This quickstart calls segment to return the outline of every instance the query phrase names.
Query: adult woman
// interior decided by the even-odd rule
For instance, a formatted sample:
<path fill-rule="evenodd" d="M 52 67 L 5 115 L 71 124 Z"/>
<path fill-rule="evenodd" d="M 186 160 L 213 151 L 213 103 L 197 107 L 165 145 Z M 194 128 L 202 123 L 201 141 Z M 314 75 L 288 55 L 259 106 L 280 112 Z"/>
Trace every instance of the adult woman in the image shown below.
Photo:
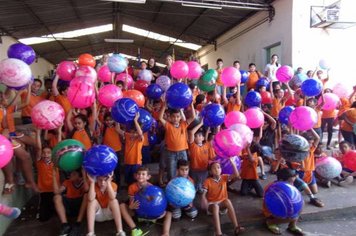
<path fill-rule="evenodd" d="M 166 75 L 167 76 L 171 79 L 173 78 L 171 74 L 170 73 L 170 69 L 174 61 L 172 56 L 170 55 L 169 54 L 166 58 L 166 62 L 167 66 L 163 69 L 162 74 L 162 75 Z"/>
<path fill-rule="evenodd" d="M 265 69 L 265 73 L 264 73 L 267 78 L 272 82 L 273 82 L 277 81 L 276 74 L 277 69 L 281 66 L 280 65 L 278 62 L 278 55 L 274 54 L 271 56 L 271 60 L 270 63 L 266 65 Z"/>
<path fill-rule="evenodd" d="M 152 71 L 153 77 L 154 75 L 154 80 L 158 78 L 156 77 L 159 77 L 161 73 L 160 68 L 157 66 L 156 65 L 155 59 L 151 57 L 150 59 L 149 57 L 147 69 L 151 71 Z"/>

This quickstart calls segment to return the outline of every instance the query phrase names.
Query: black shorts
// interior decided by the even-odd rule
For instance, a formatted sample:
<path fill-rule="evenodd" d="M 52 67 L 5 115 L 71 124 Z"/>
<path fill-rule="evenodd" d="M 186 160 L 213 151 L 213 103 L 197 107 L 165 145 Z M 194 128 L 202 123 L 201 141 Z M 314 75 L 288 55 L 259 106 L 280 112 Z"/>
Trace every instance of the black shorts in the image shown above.
<path fill-rule="evenodd" d="M 78 216 L 82 202 L 83 198 L 82 197 L 78 198 L 68 198 L 64 196 L 62 196 L 63 202 L 64 208 L 65 206 L 66 214 L 67 216 L 74 217 Z"/>

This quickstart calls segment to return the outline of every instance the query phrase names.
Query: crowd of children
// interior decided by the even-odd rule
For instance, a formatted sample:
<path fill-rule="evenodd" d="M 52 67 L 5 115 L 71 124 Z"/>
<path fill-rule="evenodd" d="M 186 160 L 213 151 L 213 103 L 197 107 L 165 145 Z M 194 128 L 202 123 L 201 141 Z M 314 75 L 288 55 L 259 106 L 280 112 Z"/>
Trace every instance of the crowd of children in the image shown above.
<path fill-rule="evenodd" d="M 116 227 L 116 235 L 125 236 L 123 221 L 127 224 L 133 236 L 146 234 L 134 222 L 135 211 L 141 204 L 133 199 L 137 192 L 149 185 L 150 173 L 146 165 L 155 162 L 159 162 L 158 185 L 163 188 L 169 181 L 177 176 L 187 178 L 194 184 L 202 205 L 198 207 L 193 203 L 181 209 L 171 207 L 159 217 L 163 222 L 162 235 L 169 235 L 172 220 L 179 220 L 183 213 L 192 219 L 198 217 L 198 208 L 206 211 L 208 215 L 212 215 L 216 235 L 223 235 L 220 223 L 220 215 L 227 213 L 234 227 L 234 234 L 237 235 L 245 230 L 237 221 L 235 209 L 228 196 L 228 190 L 235 194 L 236 190 L 231 186 L 234 181 L 241 180 L 241 196 L 251 194 L 253 189 L 255 196 L 263 198 L 264 191 L 259 179 L 266 180 L 264 164 L 270 165 L 271 173 L 277 173 L 279 180 L 293 184 L 308 195 L 312 204 L 319 207 L 324 206 L 323 202 L 314 196 L 317 192 L 317 179 L 326 186 L 330 187 L 330 181 L 341 185 L 352 182 L 356 173 L 345 168 L 340 176 L 332 180 L 324 180 L 315 175 L 315 158 L 325 155 L 321 149 L 330 150 L 334 125 L 339 125 L 339 144 L 340 152 L 332 155 L 342 162 L 343 154 L 355 147 L 356 97 L 356 87 L 348 99 L 342 99 L 338 110 L 326 111 L 322 110 L 322 104 L 317 104 L 316 98 L 304 97 L 297 88 L 292 88 L 287 84 L 281 84 L 276 79 L 275 73 L 279 66 L 277 55 L 273 55 L 263 74 L 257 71 L 255 63 L 249 63 L 249 78 L 245 84 L 237 84 L 235 88 L 225 88 L 221 82 L 220 76 L 223 66 L 223 59 L 217 59 L 217 71 L 219 75 L 215 90 L 207 93 L 199 90 L 196 84 L 188 82 L 194 96 L 191 106 L 183 110 L 168 109 L 164 98 L 157 100 L 147 99 L 145 107 L 159 123 L 143 134 L 138 119 L 140 114 L 136 114 L 133 126 L 121 125 L 113 121 L 109 109 L 95 102 L 91 108 L 83 109 L 73 109 L 67 97 L 68 85 L 57 76 L 53 80 L 45 79 L 45 91 L 41 94 L 42 81 L 36 79 L 27 89 L 20 91 L 8 89 L 0 94 L 0 133 L 12 140 L 15 159 L 2 169 L 5 176 L 4 194 L 11 194 L 14 190 L 16 181 L 40 194 L 39 221 L 47 221 L 55 211 L 62 223 L 59 235 L 80 235 L 81 223 L 86 217 L 88 236 L 95 235 L 95 221 L 101 222 L 114 219 Z M 216 103 L 223 105 L 226 113 L 233 111 L 245 111 L 244 96 L 250 90 L 263 91 L 270 90 L 272 100 L 270 104 L 262 104 L 261 109 L 265 117 L 265 122 L 262 127 L 254 130 L 254 140 L 239 154 L 242 162 L 240 172 L 232 161 L 233 175 L 223 174 L 213 148 L 212 141 L 216 133 L 225 127 L 205 128 L 199 114 L 207 104 Z M 77 139 L 84 145 L 86 150 L 97 144 L 104 144 L 113 148 L 119 158 L 120 162 L 113 173 L 107 176 L 90 177 L 81 169 L 68 173 L 58 170 L 52 161 L 52 148 L 63 139 Z M 301 134 L 310 142 L 309 156 L 302 163 L 290 163 L 285 161 L 279 150 L 279 143 L 285 134 L 296 133 L 293 128 L 278 122 L 278 114 L 290 98 L 294 106 L 308 105 L 317 112 L 319 120 L 313 129 Z M 53 100 L 62 106 L 66 114 L 66 121 L 58 130 L 47 131 L 35 129 L 22 133 L 15 129 L 13 113 L 21 110 L 22 124 L 31 126 L 31 110 L 36 104 L 44 99 Z M 268 228 L 272 233 L 280 234 L 279 223 L 289 222 L 288 230 L 297 235 L 303 235 L 302 230 L 296 226 L 297 219 L 280 220 L 275 218 L 264 208 Z M 153 81 L 162 74 L 171 77 L 169 70 L 174 58 L 167 56 L 167 68 L 161 71 L 156 65 L 152 57 L 147 64 L 140 66 L 153 72 Z M 328 77 L 322 77 L 322 71 L 316 71 L 317 78 L 322 80 L 325 88 L 323 93 L 333 92 L 327 86 Z M 128 190 L 128 201 L 119 203 L 117 196 L 124 187 Z M 261 86 L 256 88 L 257 81 L 265 76 L 270 83 L 269 87 Z M 321 146 L 326 126 L 327 127 L 327 145 Z M 67 216 L 76 216 L 75 224 L 68 224 Z M 36 162 L 37 184 L 35 181 L 32 164 Z M 128 89 L 124 81 L 116 84 L 123 90 Z M 232 66 L 239 69 L 240 63 L 236 60 Z M 128 68 L 127 73 L 134 75 L 132 68 Z M 149 138 L 154 138 L 156 143 L 151 143 Z M 105 58 L 99 65 L 106 65 Z M 97 82 L 97 89 L 103 84 Z M 308 75 L 312 77 L 315 72 Z"/>

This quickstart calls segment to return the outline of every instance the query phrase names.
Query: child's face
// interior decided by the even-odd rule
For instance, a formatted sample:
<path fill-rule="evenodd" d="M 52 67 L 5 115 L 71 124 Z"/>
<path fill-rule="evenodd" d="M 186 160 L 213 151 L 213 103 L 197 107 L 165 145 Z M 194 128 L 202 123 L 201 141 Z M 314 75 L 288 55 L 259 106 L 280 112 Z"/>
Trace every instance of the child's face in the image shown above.
<path fill-rule="evenodd" d="M 252 72 L 256 71 L 256 66 L 253 65 L 249 67 L 249 71 Z"/>
<path fill-rule="evenodd" d="M 259 89 L 260 92 L 265 92 L 266 91 L 266 87 L 265 86 L 261 86 Z"/>
<path fill-rule="evenodd" d="M 31 92 L 37 94 L 39 91 L 41 87 L 41 83 L 37 81 L 35 81 L 31 86 Z"/>
<path fill-rule="evenodd" d="M 42 153 L 42 158 L 46 161 L 50 161 L 51 159 L 52 150 L 49 148 L 43 148 Z"/>
<path fill-rule="evenodd" d="M 277 97 L 279 98 L 283 98 L 284 96 L 284 91 L 282 89 L 279 89 L 278 93 L 277 91 Z"/>
<path fill-rule="evenodd" d="M 187 178 L 189 173 L 189 166 L 180 166 L 178 170 L 178 176 L 181 177 Z"/>
<path fill-rule="evenodd" d="M 110 117 L 107 117 L 105 120 L 105 124 L 110 127 L 111 126 L 115 125 L 114 124 L 114 120 Z"/>
<path fill-rule="evenodd" d="M 149 180 L 150 176 L 147 171 L 140 171 L 136 173 L 135 176 L 136 179 L 138 183 L 142 184 L 147 182 Z"/>
<path fill-rule="evenodd" d="M 342 154 L 344 154 L 351 150 L 350 146 L 348 144 L 344 143 L 343 144 L 339 146 L 339 148 Z"/>
<path fill-rule="evenodd" d="M 78 172 L 77 171 L 73 171 L 70 173 L 70 177 L 69 177 L 71 181 L 77 181 L 81 179 L 81 178 Z"/>
<path fill-rule="evenodd" d="M 204 137 L 202 133 L 197 133 L 194 137 L 194 142 L 198 144 L 200 144 L 204 141 Z"/>
<path fill-rule="evenodd" d="M 159 103 L 155 103 L 153 104 L 153 108 L 155 111 L 159 111 L 161 108 L 161 104 Z"/>
<path fill-rule="evenodd" d="M 98 185 L 101 190 L 105 190 L 107 187 L 107 183 L 108 177 L 106 176 L 101 176 L 97 177 L 97 183 Z"/>
<path fill-rule="evenodd" d="M 81 130 L 84 129 L 85 125 L 85 121 L 84 123 L 83 120 L 79 118 L 75 118 L 74 121 L 74 126 L 77 130 Z"/>
<path fill-rule="evenodd" d="M 173 124 L 179 124 L 180 120 L 181 120 L 181 116 L 180 113 L 174 113 L 170 115 L 170 119 Z"/>
<path fill-rule="evenodd" d="M 307 106 L 312 107 L 310 108 L 315 108 L 315 102 L 312 100 L 311 100 L 307 102 Z"/>
<path fill-rule="evenodd" d="M 212 164 L 210 172 L 211 174 L 212 175 L 216 177 L 220 176 L 221 174 L 221 167 L 219 163 L 216 163 Z"/>

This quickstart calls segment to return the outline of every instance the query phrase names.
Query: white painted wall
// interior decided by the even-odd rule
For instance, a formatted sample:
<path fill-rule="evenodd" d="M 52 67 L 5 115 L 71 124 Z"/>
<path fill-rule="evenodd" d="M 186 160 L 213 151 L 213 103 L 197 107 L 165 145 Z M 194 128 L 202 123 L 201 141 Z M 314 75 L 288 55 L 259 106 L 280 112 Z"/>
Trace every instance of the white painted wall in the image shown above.
<path fill-rule="evenodd" d="M 291 45 L 292 41 L 291 35 L 292 19 L 291 15 L 293 4 L 293 0 L 276 0 L 273 4 L 275 11 L 275 16 L 272 22 L 266 21 L 255 28 L 245 33 L 240 33 L 269 16 L 267 12 L 260 12 L 256 14 L 224 35 L 217 39 L 218 46 L 217 51 L 213 51 L 213 46 L 208 46 L 201 49 L 198 53 L 202 65 L 207 63 L 211 69 L 216 67 L 215 63 L 217 58 L 223 58 L 225 66 L 233 65 L 232 64 L 234 60 L 239 60 L 241 64 L 241 69 L 247 69 L 250 62 L 254 62 L 257 66 L 259 70 L 263 71 L 265 64 L 270 60 L 266 58 L 265 48 L 270 46 L 279 42 L 281 43 L 281 55 L 279 55 L 281 61 L 285 64 L 291 64 L 292 53 L 292 49 Z"/>
<path fill-rule="evenodd" d="M 54 68 L 53 64 L 49 63 L 48 61 L 43 58 L 39 57 L 37 61 L 30 65 L 32 72 L 32 73 L 35 78 L 39 78 L 43 79 L 44 76 L 48 76 L 50 70 Z M 18 41 L 11 37 L 6 36 L 2 36 L 2 44 L 0 44 L 0 60 L 7 58 L 7 51 L 9 46 L 15 43 L 18 43 Z"/>

